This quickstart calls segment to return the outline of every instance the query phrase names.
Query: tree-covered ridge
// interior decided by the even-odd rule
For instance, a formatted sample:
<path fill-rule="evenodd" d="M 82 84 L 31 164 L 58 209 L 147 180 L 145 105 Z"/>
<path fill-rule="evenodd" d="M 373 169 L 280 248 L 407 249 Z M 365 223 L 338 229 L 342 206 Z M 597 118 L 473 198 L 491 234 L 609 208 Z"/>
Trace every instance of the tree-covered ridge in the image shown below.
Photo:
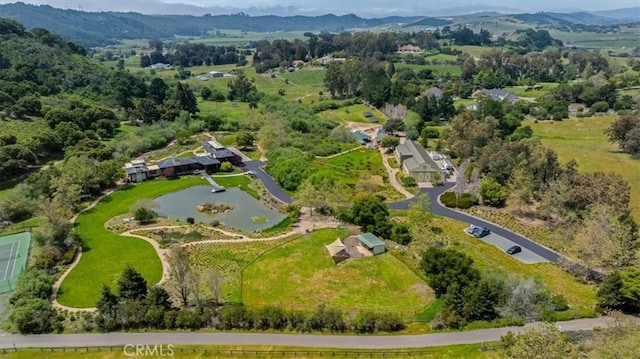
<path fill-rule="evenodd" d="M 108 72 L 86 57 L 85 48 L 75 43 L 65 41 L 59 36 L 41 28 L 26 31 L 23 25 L 8 19 L 0 19 L 0 89 L 0 109 L 5 109 L 25 96 L 30 94 L 44 96 L 54 95 L 63 92 L 68 92 L 83 88 L 90 88 L 92 92 L 101 92 L 101 86 L 107 79 Z"/>
<path fill-rule="evenodd" d="M 92 13 L 66 9 L 59 9 L 45 5 L 37 6 L 18 3 L 0 5 L 0 16 L 14 19 L 24 24 L 28 28 L 42 27 L 50 29 L 68 39 L 92 46 L 114 43 L 121 39 L 158 38 L 177 36 L 200 36 L 215 28 L 262 32 L 281 31 L 338 31 L 350 28 L 363 28 L 398 22 L 413 22 L 425 18 L 420 16 L 412 17 L 389 17 L 378 19 L 364 19 L 351 14 L 340 16 L 330 14 L 319 16 L 249 16 L 245 14 L 192 16 L 184 15 L 176 15 L 166 16 L 111 12 Z"/>

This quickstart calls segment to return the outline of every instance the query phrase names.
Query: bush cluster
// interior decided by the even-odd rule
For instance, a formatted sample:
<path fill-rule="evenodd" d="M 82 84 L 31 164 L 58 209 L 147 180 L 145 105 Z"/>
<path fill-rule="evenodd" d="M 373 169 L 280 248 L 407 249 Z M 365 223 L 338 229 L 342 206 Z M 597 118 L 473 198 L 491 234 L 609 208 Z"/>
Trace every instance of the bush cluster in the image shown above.
<path fill-rule="evenodd" d="M 314 331 L 327 331 L 336 332 L 355 331 L 363 333 L 369 333 L 378 331 L 387 332 L 392 332 L 404 329 L 404 323 L 401 317 L 394 313 L 384 313 L 364 312 L 360 313 L 354 318 L 349 318 L 342 311 L 321 305 L 312 313 L 285 310 L 279 307 L 269 306 L 257 309 L 252 309 L 242 306 L 229 305 L 220 308 L 216 314 L 216 328 L 224 330 L 236 329 L 279 330 L 290 330 L 307 332 Z"/>
<path fill-rule="evenodd" d="M 456 193 L 452 192 L 447 192 L 441 195 L 440 200 L 445 207 L 454 208 L 467 209 L 478 203 L 476 199 L 472 194 L 468 193 L 462 193 L 458 199 Z"/>

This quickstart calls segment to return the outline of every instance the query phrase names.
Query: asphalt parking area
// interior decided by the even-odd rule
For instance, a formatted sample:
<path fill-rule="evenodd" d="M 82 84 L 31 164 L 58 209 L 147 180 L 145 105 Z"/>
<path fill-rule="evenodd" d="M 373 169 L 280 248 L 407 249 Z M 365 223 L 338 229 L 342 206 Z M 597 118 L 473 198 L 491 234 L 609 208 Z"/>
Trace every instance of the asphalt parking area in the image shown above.
<path fill-rule="evenodd" d="M 476 238 L 469 234 L 465 231 L 466 234 L 477 240 L 481 240 L 492 245 L 493 245 L 502 250 L 503 255 L 513 257 L 519 260 L 524 263 L 529 264 L 549 262 L 548 260 L 537 254 L 521 246 L 522 250 L 521 252 L 514 255 L 510 255 L 506 253 L 507 249 L 517 244 L 510 240 L 502 236 L 492 233 L 482 238 Z"/>

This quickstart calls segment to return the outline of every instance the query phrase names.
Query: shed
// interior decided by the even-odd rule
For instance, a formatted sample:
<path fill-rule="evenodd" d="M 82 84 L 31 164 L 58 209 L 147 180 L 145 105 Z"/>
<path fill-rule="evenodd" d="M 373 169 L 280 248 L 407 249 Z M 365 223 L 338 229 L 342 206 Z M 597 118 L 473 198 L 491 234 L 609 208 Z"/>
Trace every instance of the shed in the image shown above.
<path fill-rule="evenodd" d="M 356 236 L 361 243 L 366 247 L 375 255 L 380 254 L 385 252 L 385 243 L 372 233 L 361 233 Z"/>
<path fill-rule="evenodd" d="M 224 73 L 217 71 L 211 71 L 208 73 L 211 78 L 220 78 L 224 77 Z"/>

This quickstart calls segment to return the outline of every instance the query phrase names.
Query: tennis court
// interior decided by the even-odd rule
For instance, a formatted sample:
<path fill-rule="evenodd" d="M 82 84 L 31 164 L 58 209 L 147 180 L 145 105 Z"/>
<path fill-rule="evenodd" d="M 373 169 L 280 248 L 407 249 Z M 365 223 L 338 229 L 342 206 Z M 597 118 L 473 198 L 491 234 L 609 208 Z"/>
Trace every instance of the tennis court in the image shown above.
<path fill-rule="evenodd" d="M 30 231 L 21 233 L 0 237 L 0 293 L 11 291 L 15 288 L 19 275 L 24 271 L 29 251 L 31 236 Z"/>

